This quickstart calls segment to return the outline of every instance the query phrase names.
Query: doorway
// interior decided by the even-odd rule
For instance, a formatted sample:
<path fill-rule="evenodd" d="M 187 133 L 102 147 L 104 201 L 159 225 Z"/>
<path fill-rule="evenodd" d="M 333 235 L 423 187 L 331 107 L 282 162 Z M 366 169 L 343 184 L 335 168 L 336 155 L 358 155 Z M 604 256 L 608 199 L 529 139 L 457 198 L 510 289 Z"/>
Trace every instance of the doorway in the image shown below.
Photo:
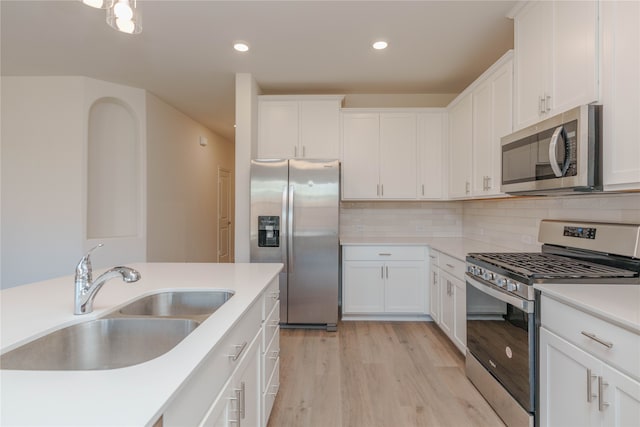
<path fill-rule="evenodd" d="M 230 171 L 224 168 L 218 167 L 218 256 L 217 261 L 220 263 L 226 263 L 233 262 L 231 253 L 232 231 L 232 225 L 230 208 L 231 206 L 231 184 Z"/>

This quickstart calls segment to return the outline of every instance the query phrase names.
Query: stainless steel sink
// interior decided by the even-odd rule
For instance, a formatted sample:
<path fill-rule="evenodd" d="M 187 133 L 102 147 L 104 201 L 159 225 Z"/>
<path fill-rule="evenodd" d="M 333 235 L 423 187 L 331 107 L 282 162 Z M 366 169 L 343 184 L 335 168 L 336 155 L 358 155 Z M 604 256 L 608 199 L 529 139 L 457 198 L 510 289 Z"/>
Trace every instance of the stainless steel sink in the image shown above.
<path fill-rule="evenodd" d="M 197 321 L 189 319 L 150 318 L 111 318 L 89 321 L 62 329 L 37 339 L 0 356 L 0 368 L 18 370 L 102 370 L 119 368 L 138 364 L 155 358 L 169 351 L 179 343 L 199 325 Z"/>
<path fill-rule="evenodd" d="M 173 292 L 162 292 L 143 297 L 131 303 L 119 310 L 118 314 L 129 316 L 181 317 L 197 318 L 199 320 L 204 320 L 203 317 L 208 317 L 233 296 L 234 293 L 229 291 L 177 291 Z"/>

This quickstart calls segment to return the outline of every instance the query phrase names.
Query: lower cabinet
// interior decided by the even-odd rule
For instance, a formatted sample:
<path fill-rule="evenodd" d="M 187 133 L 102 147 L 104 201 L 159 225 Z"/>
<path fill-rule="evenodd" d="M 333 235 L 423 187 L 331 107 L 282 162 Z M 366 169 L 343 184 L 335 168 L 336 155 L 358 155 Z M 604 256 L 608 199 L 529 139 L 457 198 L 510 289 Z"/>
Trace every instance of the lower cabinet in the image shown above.
<path fill-rule="evenodd" d="M 458 278 L 444 271 L 440 271 L 440 278 L 441 314 L 441 321 L 440 325 L 443 330 L 463 354 L 466 352 L 466 283 Z"/>
<path fill-rule="evenodd" d="M 343 315 L 395 315 L 399 316 L 408 315 L 428 315 L 428 289 L 427 276 L 428 264 L 425 258 L 426 247 L 378 246 L 345 246 L 343 250 Z"/>
<path fill-rule="evenodd" d="M 265 290 L 262 295 L 242 316 L 215 347 L 169 405 L 161 418 L 163 427 L 202 426 L 232 427 L 245 426 L 257 427 L 266 426 L 279 384 L 279 319 L 278 282 L 277 277 Z"/>
<path fill-rule="evenodd" d="M 563 426 L 640 426 L 640 336 L 630 331 L 554 300 L 545 297 L 544 292 L 541 303 L 542 323 L 539 336 L 540 352 L 540 427 Z"/>
<path fill-rule="evenodd" d="M 430 261 L 429 268 L 429 309 L 430 315 L 433 321 L 439 324 L 441 320 L 440 299 L 440 292 L 439 275 L 440 273 L 438 265 L 438 253 L 432 250 L 429 255 Z"/>

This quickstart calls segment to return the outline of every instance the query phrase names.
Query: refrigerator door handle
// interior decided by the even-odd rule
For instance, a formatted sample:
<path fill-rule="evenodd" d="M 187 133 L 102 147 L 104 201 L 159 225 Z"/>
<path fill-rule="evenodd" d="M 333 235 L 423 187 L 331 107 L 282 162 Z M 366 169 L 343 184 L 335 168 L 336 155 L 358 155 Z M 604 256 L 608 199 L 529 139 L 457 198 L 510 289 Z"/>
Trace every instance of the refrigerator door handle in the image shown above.
<path fill-rule="evenodd" d="M 285 244 L 286 239 L 288 239 L 288 231 L 284 225 L 287 224 L 288 190 L 288 186 L 284 184 L 282 194 L 282 201 L 281 224 L 282 235 L 281 244 L 282 260 L 284 267 L 284 271 L 288 271 L 288 263 L 287 244 Z"/>
<path fill-rule="evenodd" d="M 289 273 L 293 273 L 294 257 L 293 237 L 294 221 L 294 193 L 295 187 L 292 183 L 291 185 L 289 185 L 287 222 L 288 226 L 287 235 L 289 259 Z"/>

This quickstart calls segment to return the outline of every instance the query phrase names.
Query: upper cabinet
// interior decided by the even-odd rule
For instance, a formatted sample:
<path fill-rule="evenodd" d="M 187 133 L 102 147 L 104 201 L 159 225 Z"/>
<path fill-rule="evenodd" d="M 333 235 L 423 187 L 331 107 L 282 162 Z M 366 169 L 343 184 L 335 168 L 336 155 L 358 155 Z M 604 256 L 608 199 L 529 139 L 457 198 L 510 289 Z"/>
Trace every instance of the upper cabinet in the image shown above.
<path fill-rule="evenodd" d="M 512 112 L 513 52 L 508 52 L 481 76 L 449 106 L 449 197 L 454 198 L 479 197 L 492 197 L 504 195 L 500 192 L 501 168 L 501 138 L 512 132 Z"/>
<path fill-rule="evenodd" d="M 446 139 L 447 119 L 447 115 L 445 109 L 437 109 L 433 111 L 418 113 L 416 118 L 417 128 L 418 158 L 418 198 L 426 200 L 439 200 L 444 197 L 446 164 L 445 150 L 443 146 Z"/>
<path fill-rule="evenodd" d="M 390 199 L 395 200 L 416 199 L 417 165 L 417 137 L 416 114 L 411 112 L 399 112 L 349 111 L 343 110 L 342 119 L 342 142 L 343 146 L 342 161 L 342 189 L 343 199 L 360 200 Z"/>
<path fill-rule="evenodd" d="M 603 131 L 603 179 L 605 190 L 623 190 L 640 189 L 640 24 L 640 2 L 615 1 L 606 1 L 601 4 L 602 42 L 602 75 Z"/>
<path fill-rule="evenodd" d="M 515 119 L 514 128 L 520 129 L 546 118 L 580 105 L 598 101 L 598 55 L 599 17 L 597 1 L 531 1 L 514 15 L 515 35 Z"/>
<path fill-rule="evenodd" d="M 259 97 L 258 126 L 258 158 L 318 158 L 335 159 L 340 157 L 340 110 L 344 96 L 325 96 L 321 95 L 305 96 L 286 96 L 268 95 Z"/>

